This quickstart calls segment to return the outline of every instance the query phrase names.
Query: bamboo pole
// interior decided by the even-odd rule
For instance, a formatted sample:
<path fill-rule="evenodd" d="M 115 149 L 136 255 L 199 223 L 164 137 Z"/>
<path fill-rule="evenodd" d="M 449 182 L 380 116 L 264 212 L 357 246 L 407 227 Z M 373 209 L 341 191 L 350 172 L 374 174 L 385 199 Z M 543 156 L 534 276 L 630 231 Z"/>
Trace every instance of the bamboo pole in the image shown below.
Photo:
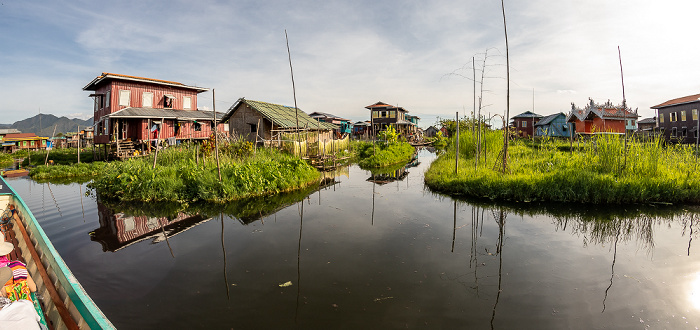
<path fill-rule="evenodd" d="M 222 178 L 221 173 L 219 157 L 218 144 L 218 138 L 217 121 L 216 116 L 215 95 L 215 89 L 212 89 L 212 99 L 213 113 L 214 133 L 215 137 L 214 142 L 215 154 L 217 166 L 218 176 L 220 182 L 222 182 Z"/>
<path fill-rule="evenodd" d="M 627 110 L 625 93 L 624 86 L 624 80 L 622 64 L 621 59 L 621 55 L 620 48 L 618 45 L 618 52 L 620 65 L 621 75 L 622 88 L 623 98 L 622 104 L 624 120 L 624 126 L 623 124 L 625 136 L 624 145 L 624 156 L 623 171 L 626 167 L 627 157 L 627 145 L 628 141 L 627 126 Z"/>
<path fill-rule="evenodd" d="M 77 125 L 77 139 L 78 137 L 77 146 L 77 161 L 79 165 L 80 163 L 80 132 L 79 125 Z"/>
<path fill-rule="evenodd" d="M 161 119 L 160 127 L 158 128 L 156 142 L 154 158 L 153 165 L 153 169 L 155 169 L 156 165 L 157 158 L 158 152 L 158 148 L 161 130 L 163 129 L 164 123 L 164 118 Z"/>
<path fill-rule="evenodd" d="M 507 101 L 505 123 L 507 124 L 509 117 L 510 102 L 509 73 L 509 54 L 507 32 L 506 17 L 505 13 L 504 0 L 501 0 L 504 28 L 505 41 L 506 51 L 507 86 Z M 509 136 L 507 128 L 505 124 L 504 125 L 505 133 L 504 142 L 502 171 L 504 174 L 507 170 L 508 164 L 508 148 Z"/>
<path fill-rule="evenodd" d="M 298 110 L 296 97 L 295 90 L 295 85 L 293 75 L 293 70 L 289 45 L 287 33 L 286 28 L 285 31 L 285 36 L 288 53 L 288 57 L 290 66 L 290 71 L 293 90 L 293 94 L 295 110 L 296 128 L 296 133 L 297 137 L 296 139 L 298 142 L 299 136 L 299 131 Z"/>
<path fill-rule="evenodd" d="M 49 154 L 50 150 L 47 150 L 45 162 L 45 166 L 47 165 L 48 161 Z M 56 124 L 52 135 L 52 139 L 55 135 L 55 133 L 57 126 L 57 124 Z M 31 160 L 29 160 L 29 165 L 31 165 Z"/>
<path fill-rule="evenodd" d="M 459 154 L 459 116 L 457 111 L 456 114 L 456 139 L 455 146 L 456 144 L 455 157 L 455 174 L 459 173 L 458 172 Z"/>

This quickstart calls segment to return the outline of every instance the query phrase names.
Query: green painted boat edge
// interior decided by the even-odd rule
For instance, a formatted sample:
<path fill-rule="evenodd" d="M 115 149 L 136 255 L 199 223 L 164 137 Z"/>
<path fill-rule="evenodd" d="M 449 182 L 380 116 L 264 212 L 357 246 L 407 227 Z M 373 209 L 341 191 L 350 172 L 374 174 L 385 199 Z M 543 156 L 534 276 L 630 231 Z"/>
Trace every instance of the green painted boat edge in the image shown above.
<path fill-rule="evenodd" d="M 66 291 L 73 304 L 82 316 L 86 324 L 91 329 L 116 329 L 85 291 L 54 247 L 33 214 L 23 200 L 17 193 L 12 186 L 7 183 L 4 178 L 0 177 L 0 179 L 12 192 L 15 197 L 26 211 L 30 219 L 25 218 L 27 230 L 35 232 L 35 237 L 37 241 L 44 253 L 48 253 L 51 257 L 49 261 L 59 281 Z"/>

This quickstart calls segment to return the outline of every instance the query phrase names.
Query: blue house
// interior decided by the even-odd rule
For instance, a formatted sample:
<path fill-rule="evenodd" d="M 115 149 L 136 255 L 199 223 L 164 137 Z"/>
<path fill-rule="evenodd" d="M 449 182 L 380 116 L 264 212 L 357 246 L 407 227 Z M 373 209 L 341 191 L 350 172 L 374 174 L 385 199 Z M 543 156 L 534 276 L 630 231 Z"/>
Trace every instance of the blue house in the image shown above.
<path fill-rule="evenodd" d="M 339 128 L 333 131 L 338 135 L 349 134 L 353 131 L 352 130 L 353 126 L 349 119 L 342 118 L 328 113 L 320 112 L 314 112 L 309 115 L 310 117 L 319 121 L 333 124 L 338 125 Z"/>
<path fill-rule="evenodd" d="M 563 113 L 551 114 L 553 115 L 546 116 L 539 120 L 535 125 L 535 136 L 569 137 L 571 134 L 575 133 L 573 128 L 573 124 L 567 122 L 566 117 Z"/>

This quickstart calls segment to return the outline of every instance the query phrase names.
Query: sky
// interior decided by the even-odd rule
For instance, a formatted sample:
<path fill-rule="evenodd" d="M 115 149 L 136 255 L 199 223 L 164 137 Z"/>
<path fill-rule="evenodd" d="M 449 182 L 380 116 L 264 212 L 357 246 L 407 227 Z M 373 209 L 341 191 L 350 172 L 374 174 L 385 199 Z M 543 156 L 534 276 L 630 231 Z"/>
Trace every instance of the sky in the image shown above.
<path fill-rule="evenodd" d="M 369 119 L 368 105 L 380 101 L 402 107 L 421 118 L 420 127 L 434 125 L 437 119 L 468 115 L 475 109 L 475 95 L 482 98 L 482 113 L 493 117 L 497 127 L 507 107 L 507 88 L 510 84 L 510 117 L 529 110 L 544 115 L 570 111 L 572 102 L 580 108 L 592 100 L 620 104 L 623 94 L 618 46 L 624 75 L 624 93 L 628 106 L 639 111 L 640 119 L 655 116 L 650 107 L 671 99 L 700 93 L 700 80 L 694 77 L 700 70 L 700 39 L 695 38 L 700 10 L 700 0 L 637 1 L 627 0 L 504 0 L 508 41 L 508 58 L 500 0 L 426 1 L 303 1 L 103 1 L 99 0 L 51 1 L 0 0 L 0 123 L 9 124 L 41 113 L 85 119 L 92 116 L 93 104 L 83 87 L 103 72 L 168 80 L 211 89 L 198 95 L 198 108 L 224 112 L 239 98 L 294 106 L 294 99 L 285 32 L 288 36 L 298 107 L 306 112 L 322 111 L 355 121 Z"/>

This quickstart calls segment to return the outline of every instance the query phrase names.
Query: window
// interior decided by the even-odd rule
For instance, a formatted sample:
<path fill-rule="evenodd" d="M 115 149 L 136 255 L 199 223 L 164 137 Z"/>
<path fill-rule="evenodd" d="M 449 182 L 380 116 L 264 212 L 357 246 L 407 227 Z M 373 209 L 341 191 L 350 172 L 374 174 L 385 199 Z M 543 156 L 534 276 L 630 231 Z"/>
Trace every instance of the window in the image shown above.
<path fill-rule="evenodd" d="M 191 109 L 192 107 L 192 98 L 188 96 L 184 96 L 186 97 L 183 97 L 183 109 Z"/>
<path fill-rule="evenodd" d="M 677 112 L 673 112 L 671 113 L 670 114 L 670 121 L 672 122 L 676 122 L 677 120 Z"/>
<path fill-rule="evenodd" d="M 173 108 L 173 101 L 175 97 L 173 95 L 167 94 L 164 97 L 164 108 Z"/>
<path fill-rule="evenodd" d="M 390 118 L 396 118 L 396 111 L 390 111 Z"/>
<path fill-rule="evenodd" d="M 675 137 L 677 134 L 677 129 L 676 127 L 672 127 L 671 132 L 671 137 Z"/>
<path fill-rule="evenodd" d="M 197 122 L 194 122 L 193 125 L 194 131 L 201 131 L 201 124 Z"/>
<path fill-rule="evenodd" d="M 664 123 L 664 114 L 659 114 L 659 123 Z"/>
<path fill-rule="evenodd" d="M 372 111 L 373 118 L 378 118 L 379 112 L 377 111 Z"/>
<path fill-rule="evenodd" d="M 387 116 L 387 115 L 386 111 L 381 111 L 381 116 L 382 118 L 386 118 Z"/>
<path fill-rule="evenodd" d="M 111 91 L 107 91 L 105 98 L 105 107 L 109 107 L 110 105 Z"/>
<path fill-rule="evenodd" d="M 687 117 L 686 119 L 686 111 L 684 110 L 682 111 L 681 112 L 681 121 L 686 121 Z"/>
<path fill-rule="evenodd" d="M 698 119 L 698 110 L 696 109 L 692 109 L 692 119 L 693 121 L 697 121 Z"/>
<path fill-rule="evenodd" d="M 687 135 L 687 127 L 683 127 L 682 130 L 681 136 L 684 137 L 688 136 Z"/>
<path fill-rule="evenodd" d="M 142 96 L 142 107 L 149 107 L 147 108 L 153 107 L 153 93 L 151 92 L 144 92 Z"/>
<path fill-rule="evenodd" d="M 130 90 L 120 90 L 119 93 L 119 106 L 130 106 Z"/>
<path fill-rule="evenodd" d="M 527 127 L 527 122 L 526 121 L 522 121 L 521 127 Z"/>

